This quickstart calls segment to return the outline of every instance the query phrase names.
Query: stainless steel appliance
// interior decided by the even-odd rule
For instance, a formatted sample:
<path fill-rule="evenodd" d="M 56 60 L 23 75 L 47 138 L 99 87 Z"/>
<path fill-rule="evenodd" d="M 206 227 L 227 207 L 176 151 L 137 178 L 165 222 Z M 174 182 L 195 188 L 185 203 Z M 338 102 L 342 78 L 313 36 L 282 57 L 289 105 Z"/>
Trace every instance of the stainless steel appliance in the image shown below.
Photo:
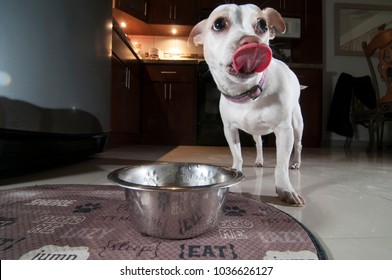
<path fill-rule="evenodd" d="M 0 172 L 25 166 L 35 166 L 44 163 L 88 155 L 99 152 L 104 148 L 110 127 L 110 86 L 111 27 L 112 22 L 111 9 L 112 0 L 38 0 L 32 1 L 15 0 L 0 2 Z"/>

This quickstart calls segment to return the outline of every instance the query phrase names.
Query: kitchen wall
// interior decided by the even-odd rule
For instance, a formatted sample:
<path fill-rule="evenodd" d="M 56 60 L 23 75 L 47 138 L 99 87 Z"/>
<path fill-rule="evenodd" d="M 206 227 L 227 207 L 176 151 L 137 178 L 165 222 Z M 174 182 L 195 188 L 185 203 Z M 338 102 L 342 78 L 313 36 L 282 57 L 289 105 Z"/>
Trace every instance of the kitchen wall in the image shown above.
<path fill-rule="evenodd" d="M 331 101 L 336 83 L 339 76 L 343 71 L 354 76 L 361 76 L 370 75 L 369 68 L 364 57 L 360 56 L 347 56 L 335 55 L 334 50 L 334 3 L 349 3 L 373 5 L 391 5 L 391 0 L 331 0 L 323 0 L 324 18 L 324 76 L 323 109 L 323 133 L 322 137 L 324 144 L 340 144 L 345 138 L 334 133 L 326 132 L 326 125 L 329 114 Z M 369 138 L 367 129 L 361 126 L 358 126 L 358 130 L 355 134 L 353 142 L 361 145 L 366 144 Z M 386 123 L 384 134 L 384 143 L 388 142 L 392 142 L 392 123 Z M 379 80 L 380 93 L 385 92 L 385 83 L 380 81 Z"/>

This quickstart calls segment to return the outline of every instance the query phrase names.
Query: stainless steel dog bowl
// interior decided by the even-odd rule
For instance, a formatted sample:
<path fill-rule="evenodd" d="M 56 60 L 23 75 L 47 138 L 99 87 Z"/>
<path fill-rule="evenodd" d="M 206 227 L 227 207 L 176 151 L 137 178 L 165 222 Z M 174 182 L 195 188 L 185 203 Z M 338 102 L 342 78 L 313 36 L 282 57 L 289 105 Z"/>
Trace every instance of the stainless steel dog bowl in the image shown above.
<path fill-rule="evenodd" d="M 242 173 L 222 167 L 212 165 L 192 163 L 169 163 L 162 164 L 145 165 L 121 168 L 110 173 L 107 178 L 114 183 L 124 188 L 132 223 L 139 231 L 150 236 L 169 239 L 182 239 L 194 237 L 204 233 L 215 227 L 222 211 L 229 188 L 241 182 L 244 177 Z"/>

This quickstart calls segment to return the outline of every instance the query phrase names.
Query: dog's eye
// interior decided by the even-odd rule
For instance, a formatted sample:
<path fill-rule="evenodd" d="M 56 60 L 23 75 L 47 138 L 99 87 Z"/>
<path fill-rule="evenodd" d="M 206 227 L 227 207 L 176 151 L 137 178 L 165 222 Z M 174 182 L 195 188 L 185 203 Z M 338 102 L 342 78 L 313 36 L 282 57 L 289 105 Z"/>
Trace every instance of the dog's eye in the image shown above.
<path fill-rule="evenodd" d="M 213 24 L 213 30 L 217 31 L 221 31 L 225 29 L 227 25 L 227 20 L 224 18 L 219 18 L 215 20 Z"/>
<path fill-rule="evenodd" d="M 268 27 L 266 21 L 263 19 L 259 19 L 256 26 L 257 30 L 259 30 L 259 31 L 264 33 L 268 31 Z"/>

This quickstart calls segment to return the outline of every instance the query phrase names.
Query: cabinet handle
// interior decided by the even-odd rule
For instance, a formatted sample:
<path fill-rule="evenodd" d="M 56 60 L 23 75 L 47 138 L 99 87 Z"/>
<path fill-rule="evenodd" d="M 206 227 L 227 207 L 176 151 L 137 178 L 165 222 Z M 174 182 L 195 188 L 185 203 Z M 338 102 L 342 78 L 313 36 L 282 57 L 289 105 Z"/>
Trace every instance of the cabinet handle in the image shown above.
<path fill-rule="evenodd" d="M 129 81 L 129 75 L 128 66 L 125 70 L 125 87 L 128 88 L 130 87 L 128 87 Z"/>
<path fill-rule="evenodd" d="M 169 15 L 169 19 L 173 18 L 172 17 L 172 5 L 170 5 Z"/>
<path fill-rule="evenodd" d="M 126 67 L 125 74 L 126 74 L 125 85 L 126 88 L 129 89 L 131 88 L 131 73 L 130 68 Z"/>
<path fill-rule="evenodd" d="M 173 99 L 172 98 L 172 86 L 173 85 L 169 84 L 169 100 Z"/>
<path fill-rule="evenodd" d="M 144 16 L 147 16 L 147 12 L 148 4 L 146 1 L 144 4 Z"/>
<path fill-rule="evenodd" d="M 161 71 L 161 74 L 177 74 L 177 72 L 175 71 Z"/>
<path fill-rule="evenodd" d="M 129 72 L 128 77 L 128 88 L 131 89 L 131 71 L 129 67 L 129 71 L 128 69 Z"/>
<path fill-rule="evenodd" d="M 169 84 L 169 90 L 167 89 L 167 85 L 165 82 L 164 87 L 164 99 L 167 100 L 171 100 L 172 98 L 172 86 L 170 82 Z"/>
<path fill-rule="evenodd" d="M 174 5 L 174 20 L 176 20 L 176 5 Z"/>
<path fill-rule="evenodd" d="M 125 72 L 126 76 L 125 74 L 126 78 L 125 76 L 126 79 L 125 80 L 125 87 L 128 88 L 128 67 L 126 67 Z"/>

